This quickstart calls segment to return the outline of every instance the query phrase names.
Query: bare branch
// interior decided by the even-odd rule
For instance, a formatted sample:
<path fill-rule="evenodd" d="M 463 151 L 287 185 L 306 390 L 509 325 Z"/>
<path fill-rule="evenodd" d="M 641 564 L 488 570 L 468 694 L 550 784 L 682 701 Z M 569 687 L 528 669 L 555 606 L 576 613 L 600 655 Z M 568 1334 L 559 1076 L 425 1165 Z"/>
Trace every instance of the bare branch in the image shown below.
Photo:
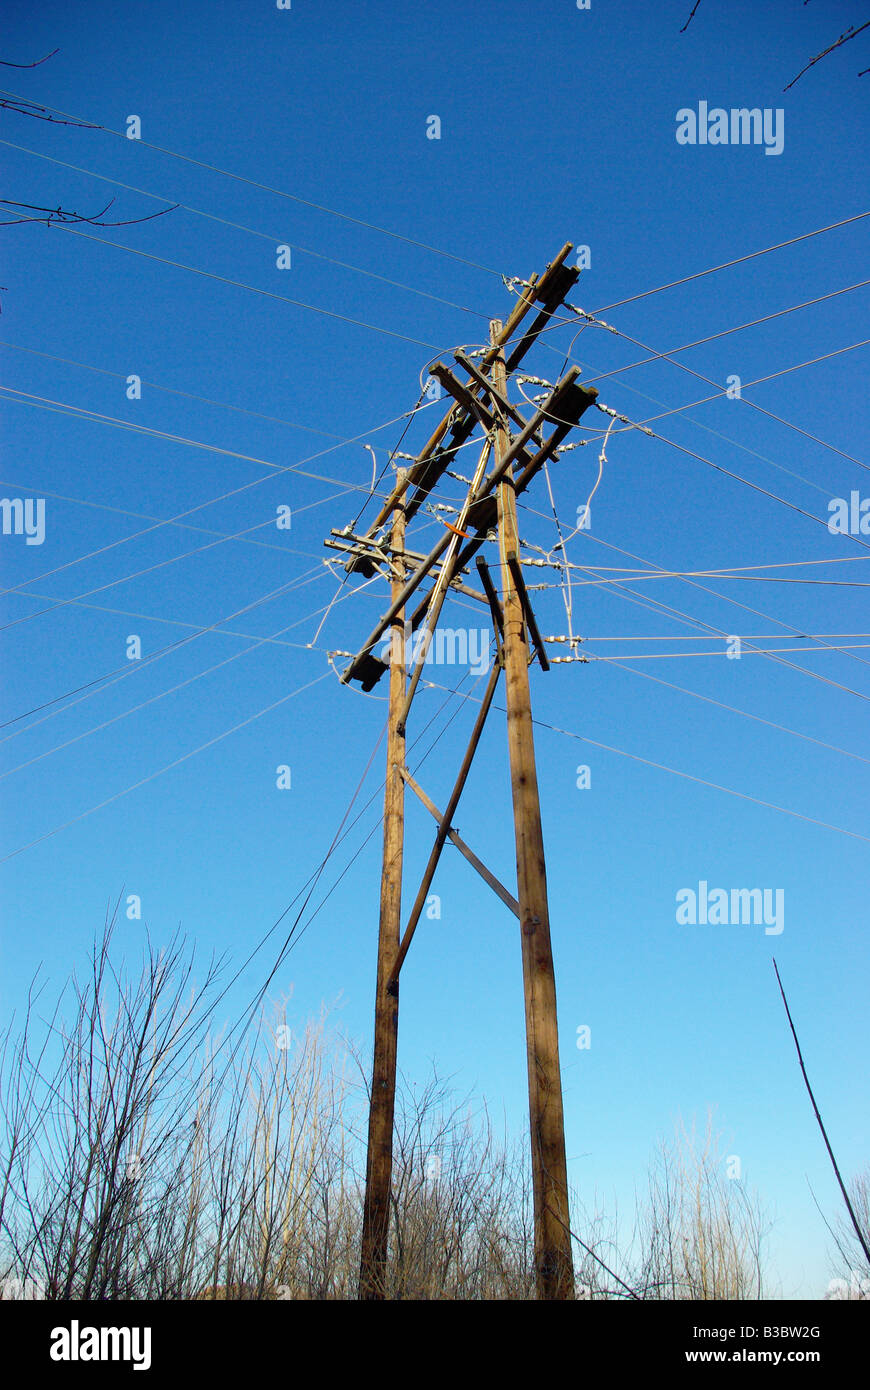
<path fill-rule="evenodd" d="M 773 959 L 773 964 L 795 1045 L 801 1070 L 817 1121 L 820 1129 L 851 1220 L 865 1255 L 870 1263 L 870 1248 L 856 1216 L 833 1152 L 806 1072 L 800 1046 L 778 970 L 775 959 Z"/>
<path fill-rule="evenodd" d="M 797 82 L 802 75 L 823 58 L 870 26 L 870 19 L 856 29 L 853 24 L 831 45 L 811 59 L 797 75 L 783 90 L 787 91 Z"/>
<path fill-rule="evenodd" d="M 51 123 L 90 129 L 102 129 L 98 124 L 85 122 L 72 119 L 59 119 L 48 113 L 46 108 L 35 103 L 13 97 L 0 97 L 0 108 L 5 109 Z"/>
<path fill-rule="evenodd" d="M 695 3 L 687 20 L 680 30 L 680 33 L 684 33 L 688 28 L 698 8 L 699 8 L 700 0 L 695 0 Z"/>
<path fill-rule="evenodd" d="M 100 212 L 91 216 L 85 216 L 59 208 L 53 209 L 4 199 L 0 199 L 0 207 L 21 208 L 29 211 L 42 213 L 47 215 L 38 217 L 22 216 L 15 220 L 19 222 L 43 222 L 47 225 L 56 224 L 64 225 L 86 223 L 96 227 L 117 227 L 147 222 L 177 209 L 177 204 L 152 214 L 134 219 L 111 221 L 102 220 L 105 214 L 116 200 L 112 198 Z M 0 225 L 14 225 L 8 222 Z"/>
<path fill-rule="evenodd" d="M 61 50 L 57 48 L 42 58 L 34 62 L 24 64 L 16 63 L 4 60 L 0 60 L 0 65 L 23 69 L 35 68 L 57 54 Z"/>

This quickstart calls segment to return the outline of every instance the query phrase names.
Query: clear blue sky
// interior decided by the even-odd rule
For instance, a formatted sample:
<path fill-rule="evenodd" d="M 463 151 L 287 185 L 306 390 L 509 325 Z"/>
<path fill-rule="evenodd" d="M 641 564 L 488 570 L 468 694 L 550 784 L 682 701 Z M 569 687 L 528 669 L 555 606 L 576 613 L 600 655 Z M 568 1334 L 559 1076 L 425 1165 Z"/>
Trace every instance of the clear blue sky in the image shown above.
<path fill-rule="evenodd" d="M 245 955 L 295 895 L 326 852 L 385 720 L 385 704 L 337 684 L 323 651 L 359 644 L 383 606 L 383 585 L 337 605 L 309 650 L 336 583 L 322 563 L 322 537 L 355 517 L 371 478 L 370 442 L 383 466 L 430 357 L 481 339 L 513 303 L 499 276 L 538 272 L 566 240 L 591 248 L 574 300 L 659 354 L 851 286 L 867 276 L 866 220 L 607 311 L 610 304 L 866 211 L 868 45 L 861 35 L 782 91 L 807 60 L 865 15 L 857 3 L 702 6 L 684 35 L 690 3 L 575 6 L 573 0 L 419 5 L 347 0 L 131 6 L 10 2 L 0 57 L 22 63 L 61 50 L 36 70 L 0 69 L 7 91 L 120 133 L 80 129 L 0 112 L 7 197 L 88 214 L 137 219 L 165 205 L 95 175 L 187 205 L 153 222 L 84 234 L 38 224 L 2 227 L 2 382 L 44 404 L 4 403 L 1 495 L 47 499 L 44 544 L 3 535 L 2 722 L 123 668 L 132 674 L 2 729 L 2 1021 L 7 1021 L 40 961 L 58 984 L 81 958 L 111 899 L 135 892 L 158 943 L 180 923 L 201 950 Z M 867 347 L 775 376 L 866 337 L 866 287 L 679 354 L 714 387 L 662 360 L 621 373 L 648 351 L 592 326 L 571 350 L 604 402 L 638 422 L 675 409 L 654 430 L 612 434 L 591 523 L 567 548 L 577 564 L 675 571 L 734 568 L 768 578 L 640 579 L 630 587 L 574 587 L 574 623 L 595 662 L 532 672 L 536 718 L 595 742 L 537 729 L 557 977 L 570 1175 L 586 1200 L 630 1210 L 656 1139 L 714 1106 L 724 1145 L 774 1212 L 770 1266 L 780 1295 L 821 1297 L 829 1278 L 826 1233 L 809 1188 L 832 1220 L 838 1193 L 800 1079 L 770 960 L 775 950 L 831 1139 L 847 1176 L 866 1165 L 868 610 L 868 539 L 827 533 L 828 500 L 870 491 L 865 467 Z M 524 1134 L 526 1093 L 519 938 L 515 922 L 451 849 L 437 877 L 443 917 L 422 923 L 403 977 L 399 1059 L 409 1076 L 423 1076 L 431 1059 Z M 377 829 L 274 979 L 299 1022 L 332 1001 L 342 1029 L 370 1045 L 381 834 Z M 495 711 L 455 823 L 506 882 L 514 875 L 503 712 Z M 676 892 L 699 883 L 784 890 L 785 927 L 676 924 Z M 677 144 L 676 112 L 699 104 L 784 110 L 784 146 Z M 556 510 L 570 529 L 595 480 L 602 416 L 590 415 L 583 448 L 551 467 Z M 419 773 L 434 800 L 445 801 L 474 711 L 463 707 Z M 382 748 L 362 794 L 375 802 L 327 867 L 313 907 L 379 818 Z M 557 539 L 543 477 L 519 511 L 522 538 L 548 548 Z M 431 843 L 432 822 L 408 805 L 408 907 Z M 263 981 L 280 942 L 274 935 L 226 1003 L 232 1019 Z M 552 381 L 577 329 L 557 327 L 528 366 Z M 212 451 L 43 408 L 54 401 L 215 447 Z M 702 625 L 788 652 L 789 666 L 747 650 L 735 661 Z M 226 627 L 295 647 L 210 631 L 151 665 L 144 658 L 255 603 Z M 542 630 L 565 632 L 562 594 L 553 588 L 536 595 Z M 202 548 L 219 537 L 174 525 L 124 539 L 195 507 L 187 525 L 248 538 Z M 404 447 L 419 448 L 438 416 L 434 404 L 413 421 Z M 629 753 L 784 809 L 738 798 L 623 755 Z M 422 691 L 412 735 L 437 712 L 444 692 Z M 725 400 L 726 377 L 775 378 Z M 123 919 L 121 941 L 135 959 L 144 925 Z M 688 691 L 784 726 L 805 740 L 693 697 Z M 268 524 L 280 503 L 294 509 L 290 532 Z M 440 529 L 424 516 L 414 534 L 425 549 Z M 449 622 L 480 624 L 478 613 L 454 604 Z M 130 114 L 141 117 L 141 142 L 122 138 Z M 141 637 L 143 662 L 125 660 L 129 635 Z M 275 788 L 278 765 L 292 767 L 292 790 Z M 432 679 L 452 687 L 464 673 L 445 666 Z M 142 399 L 126 398 L 128 375 L 142 377 Z M 291 269 L 276 268 L 281 243 L 293 245 Z M 577 789 L 577 765 L 590 765 L 592 787 Z M 593 1030 L 588 1052 L 574 1047 L 582 1024 Z M 256 188 L 178 157 L 253 179 Z"/>

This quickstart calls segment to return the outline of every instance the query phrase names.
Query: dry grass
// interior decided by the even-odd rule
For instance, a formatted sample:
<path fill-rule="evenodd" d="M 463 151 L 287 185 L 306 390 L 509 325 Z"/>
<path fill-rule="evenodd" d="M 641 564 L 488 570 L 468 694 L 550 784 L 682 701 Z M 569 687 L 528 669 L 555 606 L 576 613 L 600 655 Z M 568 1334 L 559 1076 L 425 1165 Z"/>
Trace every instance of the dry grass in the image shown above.
<path fill-rule="evenodd" d="M 32 1294 L 57 1299 L 354 1299 L 357 1292 L 368 1066 L 331 1031 L 326 1015 L 290 1038 L 284 1005 L 247 1033 L 242 1051 L 214 1032 L 220 970 L 213 961 L 197 975 L 193 956 L 177 938 L 159 952 L 146 945 L 136 974 L 116 964 L 112 920 L 95 944 L 86 979 L 72 979 L 47 1018 L 35 988 L 19 1031 L 9 1030 L 0 1052 L 0 1298 Z M 458 1100 L 435 1074 L 421 1087 L 401 1081 L 397 1107 L 387 1296 L 393 1299 L 527 1299 L 534 1296 L 533 1245 L 526 1145 L 497 1136 L 485 1107 Z M 700 1151 L 687 1139 L 660 1152 L 627 1258 L 621 1260 L 614 1225 L 597 1212 L 581 1222 L 577 1272 L 581 1297 L 754 1298 L 761 1294 L 760 1219 L 739 1187 L 724 1181 L 709 1131 Z"/>

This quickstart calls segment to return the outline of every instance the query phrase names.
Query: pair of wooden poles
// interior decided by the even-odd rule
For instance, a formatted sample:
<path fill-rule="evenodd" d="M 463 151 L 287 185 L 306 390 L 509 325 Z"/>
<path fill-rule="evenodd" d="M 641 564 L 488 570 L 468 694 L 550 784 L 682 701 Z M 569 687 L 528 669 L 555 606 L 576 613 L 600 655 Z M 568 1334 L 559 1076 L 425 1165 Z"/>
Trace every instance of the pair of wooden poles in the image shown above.
<path fill-rule="evenodd" d="M 519 571 L 516 502 L 511 462 L 497 483 L 497 517 L 500 553 L 502 601 L 495 630 L 500 650 L 454 791 L 442 816 L 414 783 L 405 766 L 405 720 L 408 702 L 404 634 L 406 582 L 401 557 L 404 553 L 408 478 L 400 479 L 391 500 L 392 522 L 390 549 L 394 564 L 391 598 L 393 640 L 389 680 L 389 710 L 373 1066 L 360 1277 L 360 1298 L 370 1300 L 388 1296 L 388 1241 L 398 1034 L 399 974 L 445 839 L 458 840 L 451 823 L 502 668 L 504 673 L 517 866 L 517 896 L 514 907 L 520 922 L 525 1005 L 537 1292 L 540 1299 L 572 1299 L 574 1288 L 554 974 L 550 935 L 544 850 L 535 760 L 529 680 L 531 614 Z M 404 937 L 401 920 L 405 783 L 421 794 L 439 821 L 436 841 Z M 487 357 L 494 400 L 506 398 L 507 382 L 503 323 L 493 320 Z M 498 412 L 491 432 L 497 472 L 512 451 L 504 411 Z M 505 901 L 515 901 L 477 861 L 477 866 Z"/>

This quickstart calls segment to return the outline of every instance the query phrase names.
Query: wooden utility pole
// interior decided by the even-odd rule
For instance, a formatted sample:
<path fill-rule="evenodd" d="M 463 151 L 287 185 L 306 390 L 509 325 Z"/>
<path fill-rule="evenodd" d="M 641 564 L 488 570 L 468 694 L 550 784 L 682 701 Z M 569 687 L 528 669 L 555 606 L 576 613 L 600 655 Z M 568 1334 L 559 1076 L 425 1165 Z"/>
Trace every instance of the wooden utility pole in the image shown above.
<path fill-rule="evenodd" d="M 362 1300 L 385 1300 L 396 1078 L 399 992 L 398 979 L 392 979 L 401 930 L 404 806 L 405 733 L 398 725 L 406 694 L 404 607 L 398 609 L 391 627 L 389 705 L 384 812 L 383 857 L 380 904 L 373 1071 L 369 1119 L 366 1185 L 363 1220 L 359 1295 Z M 404 587 L 405 492 L 403 470 L 397 480 L 398 495 L 394 503 L 391 539 L 393 565 L 391 597 L 394 602 Z"/>
<path fill-rule="evenodd" d="M 573 1299 L 574 1289 L 556 1004 L 555 976 L 551 948 L 544 849 L 536 771 L 528 669 L 530 657 L 525 610 L 514 574 L 519 556 L 515 494 L 511 467 L 498 486 L 498 524 L 502 567 L 503 637 L 509 751 L 515 830 L 524 987 L 535 1234 L 535 1269 L 539 1299 Z M 492 365 L 492 384 L 502 397 L 506 397 L 506 367 L 501 348 Z M 506 422 L 495 429 L 496 463 L 502 460 L 510 447 Z M 498 319 L 490 324 L 492 346 L 499 343 L 503 325 Z"/>
<path fill-rule="evenodd" d="M 389 671 L 389 711 L 374 1048 L 359 1291 L 364 1300 L 386 1299 L 393 1132 L 396 1083 L 399 979 L 444 847 L 452 843 L 521 923 L 534 1205 L 536 1286 L 539 1299 L 572 1299 L 574 1290 L 554 976 L 550 940 L 546 880 L 532 728 L 528 668 L 533 652 L 545 672 L 551 668 L 521 571 L 515 503 L 597 399 L 597 391 L 580 385 L 576 365 L 562 376 L 528 418 L 507 397 L 506 382 L 548 326 L 580 274 L 565 262 L 572 246 L 567 242 L 541 276 L 530 275 L 506 321 L 491 320 L 489 347 L 468 356 L 460 347 L 452 353 L 465 381 L 441 361 L 429 364 L 430 372 L 452 399 L 449 409 L 407 472 L 401 470 L 371 527 L 362 535 L 351 525 L 333 530 L 325 545 L 346 555 L 345 570 L 368 578 L 378 573 L 390 578 L 390 602 L 366 640 L 340 676 L 343 684 L 357 680 L 366 693 Z M 410 684 L 406 671 L 405 633 L 418 631 L 427 650 L 449 590 L 481 603 L 491 619 L 497 656 L 458 775 L 443 813 L 405 765 L 405 729 L 426 655 L 418 656 Z M 502 673 L 505 677 L 517 869 L 517 898 L 482 861 L 452 824 Z M 403 935 L 401 925 L 405 786 L 409 787 L 437 823 L 436 837 Z M 454 525 L 427 499 L 478 427 L 484 434 L 484 448 Z M 423 507 L 444 522 L 444 529 L 427 556 L 406 546 L 406 530 Z M 481 551 L 498 529 L 503 607 Z M 475 556 L 483 592 L 469 586 L 468 564 Z M 388 631 L 392 636 L 389 662 L 374 652 Z M 488 474 L 485 466 L 493 448 L 496 460 Z M 516 332 L 535 309 L 531 323 Z"/>

